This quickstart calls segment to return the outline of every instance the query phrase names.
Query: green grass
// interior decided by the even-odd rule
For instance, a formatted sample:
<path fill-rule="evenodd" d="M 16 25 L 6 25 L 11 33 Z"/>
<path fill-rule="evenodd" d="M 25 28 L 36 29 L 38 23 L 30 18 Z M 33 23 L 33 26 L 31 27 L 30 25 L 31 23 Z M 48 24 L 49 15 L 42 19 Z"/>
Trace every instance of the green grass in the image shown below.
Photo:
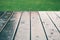
<path fill-rule="evenodd" d="M 0 0 L 0 10 L 5 11 L 9 10 L 10 11 L 14 11 L 12 10 L 17 11 L 39 11 L 37 10 L 42 11 L 49 11 L 47 10 L 52 11 L 60 11 L 60 0 Z"/>

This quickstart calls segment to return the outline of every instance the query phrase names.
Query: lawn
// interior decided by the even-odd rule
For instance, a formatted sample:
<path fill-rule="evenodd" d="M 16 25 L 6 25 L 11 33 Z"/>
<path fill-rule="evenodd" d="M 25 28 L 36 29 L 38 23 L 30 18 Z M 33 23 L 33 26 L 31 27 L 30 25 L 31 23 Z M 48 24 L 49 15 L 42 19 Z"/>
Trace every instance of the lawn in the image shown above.
<path fill-rule="evenodd" d="M 0 0 L 0 10 L 7 11 L 7 10 L 14 11 L 12 10 L 17 11 L 39 11 L 37 10 L 42 11 L 49 11 L 47 10 L 52 11 L 60 11 L 60 0 Z"/>

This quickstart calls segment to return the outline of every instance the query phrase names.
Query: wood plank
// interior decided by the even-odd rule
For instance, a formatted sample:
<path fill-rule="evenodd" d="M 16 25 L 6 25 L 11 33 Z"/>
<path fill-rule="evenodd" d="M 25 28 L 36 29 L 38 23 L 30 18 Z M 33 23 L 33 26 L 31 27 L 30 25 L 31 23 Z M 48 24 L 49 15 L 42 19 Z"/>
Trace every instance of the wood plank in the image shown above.
<path fill-rule="evenodd" d="M 23 12 L 23 13 L 20 24 L 18 30 L 16 34 L 15 40 L 30 40 L 30 21 L 29 12 L 25 12 L 27 11 Z"/>
<path fill-rule="evenodd" d="M 55 11 L 56 16 L 59 18 L 60 18 L 60 11 Z"/>
<path fill-rule="evenodd" d="M 22 13 L 14 13 L 13 17 L 11 17 L 11 18 L 5 27 L 0 33 L 0 40 L 13 40 L 14 35 L 19 21 L 21 14 Z"/>
<path fill-rule="evenodd" d="M 48 12 L 39 12 L 40 15 L 45 29 L 48 39 L 49 40 L 60 40 L 60 34 L 59 33 L 49 18 L 46 13 Z M 48 13 L 49 15 L 49 12 Z M 51 15 L 52 15 L 52 14 L 51 13 Z"/>
<path fill-rule="evenodd" d="M 57 29 L 60 32 L 60 19 L 58 15 L 60 15 L 60 14 L 58 14 L 58 13 L 56 14 L 55 12 L 50 12 L 48 14 L 54 23 Z M 56 14 L 56 15 L 55 15 Z M 58 14 L 58 15 L 57 15 Z"/>
<path fill-rule="evenodd" d="M 0 12 L 0 18 L 6 14 L 6 12 L 5 12 L 1 14 Z"/>
<path fill-rule="evenodd" d="M 0 17 L 5 13 L 2 11 L 0 11 Z"/>
<path fill-rule="evenodd" d="M 38 14 L 38 12 L 31 12 L 31 40 L 46 40 L 46 38 L 41 24 Z"/>
<path fill-rule="evenodd" d="M 13 13 L 8 13 L 10 12 L 3 14 L 3 15 L 0 19 L 0 32 L 1 32 L 10 19 L 12 17 Z"/>

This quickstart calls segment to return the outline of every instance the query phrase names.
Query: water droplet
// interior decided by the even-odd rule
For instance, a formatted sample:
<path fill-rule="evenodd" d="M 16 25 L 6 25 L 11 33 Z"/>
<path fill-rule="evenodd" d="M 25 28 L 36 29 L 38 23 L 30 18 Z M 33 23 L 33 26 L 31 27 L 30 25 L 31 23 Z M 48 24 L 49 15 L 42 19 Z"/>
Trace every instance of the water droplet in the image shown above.
<path fill-rule="evenodd" d="M 33 19 L 35 18 L 33 17 L 32 17 Z"/>
<path fill-rule="evenodd" d="M 26 22 L 22 21 L 21 24 L 24 24 Z"/>
<path fill-rule="evenodd" d="M 39 36 L 36 36 L 36 38 L 39 38 Z"/>
<path fill-rule="evenodd" d="M 48 37 L 51 38 L 51 36 Z"/>
<path fill-rule="evenodd" d="M 53 32 L 50 33 L 53 34 Z"/>
<path fill-rule="evenodd" d="M 53 40 L 55 40 L 54 38 Z"/>
<path fill-rule="evenodd" d="M 48 25 L 50 24 L 45 24 Z"/>
<path fill-rule="evenodd" d="M 54 31 L 54 29 L 51 30 Z"/>

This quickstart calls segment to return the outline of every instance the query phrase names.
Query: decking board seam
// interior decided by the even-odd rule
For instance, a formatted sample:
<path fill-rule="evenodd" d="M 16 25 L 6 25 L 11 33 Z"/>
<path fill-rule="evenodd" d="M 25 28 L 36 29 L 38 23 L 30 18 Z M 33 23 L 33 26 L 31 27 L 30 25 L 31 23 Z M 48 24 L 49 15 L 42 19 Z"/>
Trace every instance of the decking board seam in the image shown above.
<path fill-rule="evenodd" d="M 56 25 L 48 14 L 49 13 L 46 13 L 49 18 L 54 25 L 58 32 L 60 33 L 60 31 L 57 27 Z"/>
<path fill-rule="evenodd" d="M 31 11 L 30 13 L 30 40 L 31 40 Z"/>
<path fill-rule="evenodd" d="M 15 37 L 18 30 L 19 24 L 20 24 L 23 13 L 24 12 L 21 12 L 21 16 L 20 16 L 18 24 L 14 35 L 13 40 L 15 40 Z"/>
<path fill-rule="evenodd" d="M 7 24 L 12 16 L 13 16 L 13 12 L 6 22 L 4 26 L 3 24 L 3 27 L 0 32 L 4 29 Z"/>
<path fill-rule="evenodd" d="M 39 20 L 40 19 L 43 30 L 45 34 L 47 40 L 48 40 L 48 37 L 45 29 L 43 23 L 40 15 L 38 11 Z"/>

